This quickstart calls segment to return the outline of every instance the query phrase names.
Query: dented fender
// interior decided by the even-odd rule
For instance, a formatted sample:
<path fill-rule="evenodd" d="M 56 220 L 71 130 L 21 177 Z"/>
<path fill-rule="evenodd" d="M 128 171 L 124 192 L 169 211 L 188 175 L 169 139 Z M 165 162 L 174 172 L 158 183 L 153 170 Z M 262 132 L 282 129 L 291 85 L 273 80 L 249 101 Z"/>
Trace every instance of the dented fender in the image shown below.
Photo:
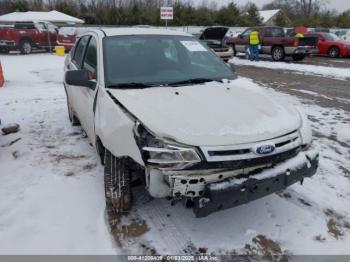
<path fill-rule="evenodd" d="M 133 129 L 135 124 L 135 119 L 132 119 L 119 105 L 114 102 L 105 89 L 101 88 L 97 95 L 95 117 L 95 133 L 100 139 L 104 147 L 110 151 L 115 157 L 119 157 L 128 156 L 141 165 L 144 166 L 144 165 L 139 148 L 135 140 Z"/>

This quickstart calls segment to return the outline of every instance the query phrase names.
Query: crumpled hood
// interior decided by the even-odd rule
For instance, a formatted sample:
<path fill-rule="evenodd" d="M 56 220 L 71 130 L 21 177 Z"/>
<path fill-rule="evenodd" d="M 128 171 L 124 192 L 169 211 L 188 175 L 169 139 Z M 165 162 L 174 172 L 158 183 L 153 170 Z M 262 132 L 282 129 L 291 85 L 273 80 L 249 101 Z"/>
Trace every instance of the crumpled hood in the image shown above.
<path fill-rule="evenodd" d="M 230 145 L 262 141 L 281 136 L 298 129 L 301 125 L 301 119 L 298 112 L 269 97 L 265 89 L 257 86 L 249 81 L 243 81 L 238 79 L 225 84 L 213 82 L 202 85 L 198 85 L 178 87 L 165 87 L 127 90 L 115 89 L 110 90 L 111 94 L 131 113 L 135 116 L 149 129 L 160 137 L 169 138 L 188 145 L 199 146 Z"/>

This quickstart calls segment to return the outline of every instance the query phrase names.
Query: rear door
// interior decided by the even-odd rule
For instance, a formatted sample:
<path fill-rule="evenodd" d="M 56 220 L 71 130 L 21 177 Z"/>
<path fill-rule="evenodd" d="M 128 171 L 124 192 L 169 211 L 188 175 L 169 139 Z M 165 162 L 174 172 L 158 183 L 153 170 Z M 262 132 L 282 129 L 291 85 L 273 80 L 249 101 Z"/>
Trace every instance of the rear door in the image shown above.
<path fill-rule="evenodd" d="M 284 46 L 286 43 L 287 45 L 287 38 L 285 37 L 285 33 L 283 28 L 275 27 L 269 27 L 265 28 L 264 36 L 262 37 L 261 35 L 262 45 L 262 53 L 266 54 L 270 54 L 271 52 L 272 46 L 274 46 L 276 44 L 280 44 Z"/>
<path fill-rule="evenodd" d="M 48 47 L 49 45 L 49 34 L 44 22 L 39 22 L 35 24 L 35 25 L 37 32 L 35 32 L 33 37 L 35 37 L 35 40 L 34 40 L 36 44 L 37 45 L 41 47 Z"/>

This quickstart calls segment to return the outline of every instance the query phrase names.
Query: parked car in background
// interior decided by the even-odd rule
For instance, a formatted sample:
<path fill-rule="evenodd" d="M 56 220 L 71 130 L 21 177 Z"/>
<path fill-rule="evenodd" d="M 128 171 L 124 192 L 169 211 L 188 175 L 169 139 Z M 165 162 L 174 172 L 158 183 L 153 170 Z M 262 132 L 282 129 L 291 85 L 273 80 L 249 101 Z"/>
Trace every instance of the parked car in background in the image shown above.
<path fill-rule="evenodd" d="M 233 57 L 233 51 L 232 47 L 226 44 L 227 34 L 229 32 L 229 28 L 227 27 L 210 27 L 205 29 L 202 33 L 199 38 L 202 41 L 207 45 L 220 57 L 226 62 Z"/>
<path fill-rule="evenodd" d="M 324 33 L 329 33 L 331 32 L 329 28 L 308 28 L 308 32 Z"/>
<path fill-rule="evenodd" d="M 335 34 L 341 39 L 346 41 L 350 41 L 350 30 L 338 30 L 340 31 L 336 31 Z"/>
<path fill-rule="evenodd" d="M 76 42 L 77 28 L 75 27 L 61 27 L 58 32 L 57 41 L 57 45 L 60 46 L 64 46 L 65 50 L 68 52 L 73 48 Z"/>
<path fill-rule="evenodd" d="M 96 29 L 93 27 L 61 27 L 58 32 L 57 41 L 57 45 L 62 46 L 64 46 L 66 51 L 67 52 L 71 51 L 80 35 L 81 35 L 90 30 Z"/>
<path fill-rule="evenodd" d="M 30 21 L 26 22 L 16 22 L 11 26 L 0 27 L 0 53 L 7 53 L 14 50 L 19 50 L 23 54 L 29 54 L 35 49 L 43 49 L 50 50 L 56 45 L 57 35 L 58 30 L 56 26 L 51 23 L 47 22 L 35 22 Z"/>
<path fill-rule="evenodd" d="M 293 58 L 293 60 L 298 61 L 303 60 L 307 56 L 311 54 L 317 53 L 317 38 L 313 37 L 307 37 L 301 38 L 286 36 L 284 28 L 280 27 L 259 27 L 258 30 L 262 49 L 261 47 L 260 53 L 265 54 L 271 54 L 273 61 L 283 61 L 287 55 Z M 247 28 L 243 33 L 236 37 L 228 39 L 226 43 L 234 48 L 234 53 L 241 52 L 245 53 L 249 44 L 249 38 L 252 28 Z"/>
<path fill-rule="evenodd" d="M 337 35 L 330 33 L 309 33 L 304 36 L 311 37 L 316 37 L 318 40 L 318 46 L 319 54 L 322 55 L 328 56 L 332 58 L 343 57 L 350 56 L 350 41 L 345 41 L 340 39 Z"/>
<path fill-rule="evenodd" d="M 139 181 L 154 198 L 166 198 L 185 203 L 187 207 L 192 207 L 197 217 L 203 217 L 215 212 L 243 204 L 276 192 L 315 174 L 318 166 L 318 153 L 312 147 L 312 132 L 306 116 L 292 106 L 272 96 L 266 89 L 253 84 L 248 87 L 235 74 L 229 66 L 221 61 L 206 45 L 188 33 L 157 29 L 125 28 L 99 28 L 83 34 L 72 51 L 66 57 L 64 86 L 67 97 L 69 119 L 73 125 L 81 125 L 95 147 L 104 166 L 105 197 L 108 214 L 117 217 L 128 212 L 132 207 L 133 194 L 138 191 L 133 188 Z"/>

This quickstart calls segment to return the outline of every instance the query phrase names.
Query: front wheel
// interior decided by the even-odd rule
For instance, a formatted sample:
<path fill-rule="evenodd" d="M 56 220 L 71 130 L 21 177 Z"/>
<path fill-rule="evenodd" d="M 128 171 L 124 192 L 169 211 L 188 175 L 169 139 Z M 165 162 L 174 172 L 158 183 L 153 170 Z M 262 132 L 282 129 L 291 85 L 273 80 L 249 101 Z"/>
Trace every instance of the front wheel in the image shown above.
<path fill-rule="evenodd" d="M 10 52 L 9 48 L 5 47 L 1 47 L 3 48 L 0 48 L 0 53 L 4 54 L 8 54 Z"/>
<path fill-rule="evenodd" d="M 338 58 L 340 54 L 340 49 L 337 47 L 335 46 L 330 48 L 328 53 L 329 57 L 334 58 Z"/>
<path fill-rule="evenodd" d="M 305 56 L 306 55 L 295 54 L 297 55 L 292 55 L 292 59 L 295 61 L 300 61 L 304 60 Z"/>
<path fill-rule="evenodd" d="M 107 212 L 109 216 L 109 219 L 117 219 L 122 215 L 127 213 L 131 209 L 132 203 L 131 178 L 130 161 L 126 158 L 117 158 L 110 153 L 107 149 L 104 155 L 104 165 L 105 163 L 104 172 L 105 196 Z"/>
<path fill-rule="evenodd" d="M 32 45 L 30 41 L 28 40 L 22 40 L 20 43 L 20 50 L 21 54 L 30 54 L 32 51 Z"/>
<path fill-rule="evenodd" d="M 285 58 L 285 52 L 283 47 L 277 46 L 273 48 L 271 53 L 272 57 L 273 60 L 276 61 L 283 61 Z"/>

